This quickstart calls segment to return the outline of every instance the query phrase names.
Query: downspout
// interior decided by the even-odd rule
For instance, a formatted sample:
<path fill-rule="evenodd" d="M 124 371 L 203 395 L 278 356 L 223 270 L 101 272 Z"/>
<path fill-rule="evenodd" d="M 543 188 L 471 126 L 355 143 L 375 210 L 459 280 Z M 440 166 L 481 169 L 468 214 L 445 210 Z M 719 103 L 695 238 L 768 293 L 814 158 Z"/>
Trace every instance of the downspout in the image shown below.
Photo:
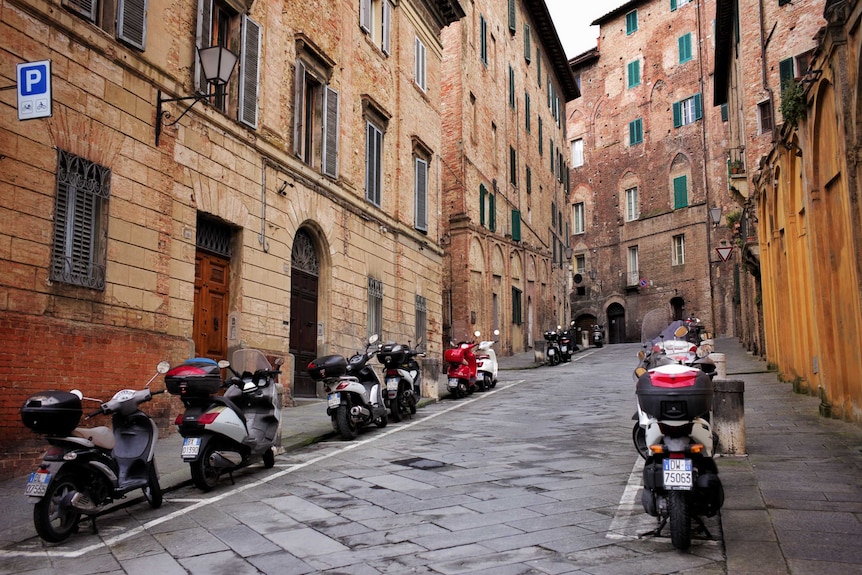
<path fill-rule="evenodd" d="M 776 139 L 775 104 L 775 101 L 773 92 L 768 83 L 767 64 L 767 56 L 766 49 L 775 29 L 775 24 L 768 36 L 764 38 L 765 32 L 765 24 L 763 0 L 758 0 L 759 12 L 759 20 L 761 44 L 760 48 L 761 52 L 761 70 L 763 89 L 768 94 L 768 98 L 772 115 L 771 142 L 775 143 Z"/>
<path fill-rule="evenodd" d="M 269 248 L 269 244 L 266 238 L 265 232 L 266 226 L 266 209 L 267 205 L 266 194 L 266 169 L 267 161 L 265 157 L 262 161 L 262 172 L 261 183 L 262 181 L 261 198 L 262 205 L 261 212 L 261 231 L 258 238 L 259 242 L 262 246 L 264 252 L 268 254 Z"/>

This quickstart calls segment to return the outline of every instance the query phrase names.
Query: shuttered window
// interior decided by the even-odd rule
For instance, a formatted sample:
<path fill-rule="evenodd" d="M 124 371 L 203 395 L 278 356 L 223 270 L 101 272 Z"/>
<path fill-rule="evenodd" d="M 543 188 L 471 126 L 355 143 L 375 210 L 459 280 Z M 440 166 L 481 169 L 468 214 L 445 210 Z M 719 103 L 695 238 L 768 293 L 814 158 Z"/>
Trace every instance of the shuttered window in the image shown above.
<path fill-rule="evenodd" d="M 483 15 L 480 15 L 479 39 L 480 49 L 480 58 L 482 63 L 487 67 L 488 63 L 487 31 L 487 23 Z"/>
<path fill-rule="evenodd" d="M 516 31 L 516 4 L 517 0 L 508 0 L 508 28 L 513 35 Z"/>
<path fill-rule="evenodd" d="M 126 43 L 141 50 L 145 50 L 146 38 L 146 28 L 148 4 L 147 0 L 118 0 L 117 13 L 117 38 Z"/>
<path fill-rule="evenodd" d="M 525 23 L 523 27 L 524 33 L 524 57 L 526 62 L 531 63 L 531 53 L 532 49 L 531 38 L 531 29 L 529 25 Z"/>
<path fill-rule="evenodd" d="M 673 179 L 674 209 L 684 208 L 688 206 L 688 195 L 687 176 L 683 175 Z"/>
<path fill-rule="evenodd" d="M 690 61 L 692 58 L 692 50 L 691 33 L 688 33 L 678 38 L 679 58 L 679 63 L 681 64 Z"/>
<path fill-rule="evenodd" d="M 637 9 L 626 14 L 626 34 L 630 35 L 638 30 L 638 14 Z"/>
<path fill-rule="evenodd" d="M 380 208 L 382 200 L 382 181 L 383 131 L 370 121 L 367 122 L 366 137 L 366 199 Z"/>
<path fill-rule="evenodd" d="M 635 145 L 641 143 L 643 140 L 643 131 L 642 120 L 643 119 L 639 118 L 629 123 L 629 145 Z"/>
<path fill-rule="evenodd" d="M 324 93 L 324 124 L 323 129 L 324 133 L 323 150 L 323 172 L 327 175 L 333 178 L 338 178 L 338 154 L 339 96 L 338 92 L 332 89 L 327 86 Z"/>
<path fill-rule="evenodd" d="M 698 94 L 680 101 L 673 104 L 673 115 L 674 127 L 680 127 L 691 123 L 702 118 L 702 109 L 701 96 L 698 92 Z"/>
<path fill-rule="evenodd" d="M 427 207 L 428 163 L 426 159 L 415 157 L 415 179 L 414 183 L 415 193 L 415 229 L 422 231 L 427 231 Z"/>
<path fill-rule="evenodd" d="M 334 178 L 338 177 L 339 164 L 338 159 L 340 106 L 339 92 L 324 84 L 325 78 L 329 76 L 330 70 L 322 67 L 314 54 L 304 52 L 301 59 L 296 60 L 295 68 L 293 150 L 295 155 L 308 165 L 318 169 L 328 176 Z"/>
<path fill-rule="evenodd" d="M 513 209 L 511 213 L 511 235 L 513 241 L 521 241 L 521 214 L 519 210 L 515 210 Z"/>
<path fill-rule="evenodd" d="M 415 77 L 415 81 L 417 85 L 423 92 L 427 91 L 426 68 L 426 48 L 420 39 L 417 37 L 414 44 L 415 50 L 414 57 Z"/>
<path fill-rule="evenodd" d="M 258 100 L 260 45 L 261 32 L 260 25 L 246 16 L 242 17 L 242 49 L 240 69 L 239 104 L 239 118 L 241 122 L 253 128 L 257 128 L 258 116 Z"/>
<path fill-rule="evenodd" d="M 639 59 L 635 61 L 631 62 L 627 65 L 627 70 L 628 88 L 634 87 L 640 84 L 640 64 Z"/>

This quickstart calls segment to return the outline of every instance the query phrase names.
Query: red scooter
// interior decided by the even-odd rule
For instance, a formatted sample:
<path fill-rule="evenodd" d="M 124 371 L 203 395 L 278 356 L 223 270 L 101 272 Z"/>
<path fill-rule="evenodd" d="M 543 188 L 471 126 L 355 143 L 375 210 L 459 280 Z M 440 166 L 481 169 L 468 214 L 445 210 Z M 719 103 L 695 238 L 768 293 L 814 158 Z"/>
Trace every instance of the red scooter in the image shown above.
<path fill-rule="evenodd" d="M 444 360 L 448 365 L 448 389 L 453 398 L 462 398 L 475 391 L 477 379 L 477 364 L 475 352 L 478 342 L 461 342 L 457 344 L 452 343 L 453 347 L 444 351 Z M 473 335 L 478 339 L 480 332 L 476 331 Z"/>

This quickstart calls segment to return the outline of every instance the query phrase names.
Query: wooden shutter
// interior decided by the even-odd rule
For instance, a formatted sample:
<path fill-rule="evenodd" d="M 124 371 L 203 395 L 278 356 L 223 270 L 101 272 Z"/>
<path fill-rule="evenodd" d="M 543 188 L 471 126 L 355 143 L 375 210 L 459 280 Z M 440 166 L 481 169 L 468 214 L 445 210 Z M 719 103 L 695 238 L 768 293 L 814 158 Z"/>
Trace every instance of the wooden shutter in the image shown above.
<path fill-rule="evenodd" d="M 682 208 L 688 206 L 687 189 L 687 176 L 680 176 L 673 179 L 674 197 L 674 209 Z"/>
<path fill-rule="evenodd" d="M 694 95 L 695 118 L 696 120 L 702 118 L 702 101 L 701 94 L 699 93 Z"/>
<path fill-rule="evenodd" d="M 239 121 L 253 128 L 257 128 L 258 116 L 258 101 L 260 46 L 261 30 L 259 24 L 246 16 L 242 16 L 242 48 L 240 72 L 239 101 Z"/>
<path fill-rule="evenodd" d="M 508 26 L 511 33 L 514 34 L 516 30 L 516 0 L 508 0 Z"/>
<path fill-rule="evenodd" d="M 297 60 L 295 68 L 295 87 L 294 110 L 294 125 L 293 150 L 296 155 L 304 158 L 304 110 L 306 95 L 306 68 L 304 64 L 301 60 Z"/>
<path fill-rule="evenodd" d="M 339 124 L 339 93 L 331 88 L 327 86 L 324 92 L 324 104 L 323 131 L 324 135 L 323 148 L 323 170 L 325 174 L 333 178 L 338 178 L 338 146 Z"/>
<path fill-rule="evenodd" d="M 794 81 L 794 66 L 792 57 L 779 61 L 780 89 L 783 90 L 789 82 Z"/>
<path fill-rule="evenodd" d="M 427 231 L 427 187 L 428 165 L 427 161 L 420 158 L 416 158 L 415 163 L 415 228 L 422 231 Z"/>
<path fill-rule="evenodd" d="M 391 41 L 391 5 L 388 0 L 383 0 L 382 5 L 382 18 L 381 41 L 381 49 L 386 55 L 390 55 Z"/>
<path fill-rule="evenodd" d="M 485 225 L 486 219 L 485 199 L 487 194 L 487 191 L 484 184 L 480 184 L 480 225 Z"/>
<path fill-rule="evenodd" d="M 197 26 L 196 37 L 196 47 L 201 48 L 211 46 L 212 38 L 211 36 L 212 24 L 213 0 L 198 0 Z M 203 93 L 208 93 L 208 83 L 204 76 L 202 66 L 197 51 L 195 51 L 194 62 L 194 82 L 196 91 Z"/>
<path fill-rule="evenodd" d="M 673 102 L 673 119 L 674 127 L 677 128 L 682 125 L 682 102 Z"/>
<path fill-rule="evenodd" d="M 96 0 L 63 0 L 62 5 L 68 8 L 72 11 L 95 23 L 96 19 L 97 4 Z"/>
<path fill-rule="evenodd" d="M 529 24 L 524 23 L 524 57 L 527 63 L 531 62 L 531 29 Z"/>
<path fill-rule="evenodd" d="M 367 33 L 371 33 L 371 0 L 360 0 L 360 27 Z"/>
<path fill-rule="evenodd" d="M 512 210 L 511 215 L 512 220 L 511 225 L 511 233 L 513 241 L 521 241 L 521 219 L 519 210 Z"/>
<path fill-rule="evenodd" d="M 496 224 L 496 220 L 495 215 L 496 215 L 495 202 L 495 194 L 489 194 L 489 221 L 488 226 L 491 231 L 495 231 Z"/>
<path fill-rule="evenodd" d="M 479 40 L 480 46 L 480 58 L 483 63 L 487 66 L 488 61 L 487 52 L 487 24 L 485 19 L 483 15 L 480 15 L 480 36 Z"/>
<path fill-rule="evenodd" d="M 670 9 L 671 11 L 675 11 L 677 8 L 677 0 L 670 0 Z"/>
<path fill-rule="evenodd" d="M 147 14 L 148 4 L 147 0 L 118 0 L 117 31 L 117 38 L 126 43 L 141 50 L 145 50 Z"/>

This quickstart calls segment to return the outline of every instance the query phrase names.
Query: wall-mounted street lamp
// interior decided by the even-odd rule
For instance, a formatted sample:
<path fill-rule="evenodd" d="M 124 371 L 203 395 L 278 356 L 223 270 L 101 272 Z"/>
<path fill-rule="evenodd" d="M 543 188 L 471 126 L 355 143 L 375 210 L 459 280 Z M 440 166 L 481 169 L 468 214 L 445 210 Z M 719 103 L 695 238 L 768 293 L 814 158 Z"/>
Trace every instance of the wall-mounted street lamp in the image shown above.
<path fill-rule="evenodd" d="M 208 100 L 222 93 L 220 88 L 228 83 L 238 57 L 225 47 L 219 46 L 212 46 L 204 48 L 198 48 L 198 54 L 206 81 L 217 88 L 213 93 L 198 93 L 191 96 L 162 99 L 160 89 L 157 95 L 157 105 L 155 129 L 155 144 L 158 148 L 162 127 L 174 126 L 199 101 Z M 194 100 L 175 120 L 169 123 L 164 123 L 165 117 L 170 117 L 170 113 L 162 107 L 162 103 Z"/>
<path fill-rule="evenodd" d="M 714 206 L 709 208 L 709 217 L 714 229 L 721 222 L 722 208 L 719 206 Z"/>

